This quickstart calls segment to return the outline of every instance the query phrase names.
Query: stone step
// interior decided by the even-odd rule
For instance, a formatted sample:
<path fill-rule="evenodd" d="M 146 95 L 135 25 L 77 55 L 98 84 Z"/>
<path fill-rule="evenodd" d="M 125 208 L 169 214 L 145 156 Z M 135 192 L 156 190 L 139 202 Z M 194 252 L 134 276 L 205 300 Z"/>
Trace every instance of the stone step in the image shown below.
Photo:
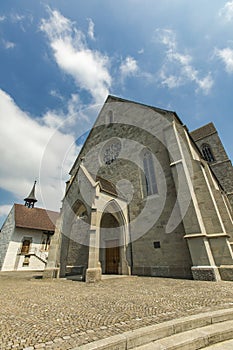
<path fill-rule="evenodd" d="M 216 344 L 209 346 L 203 349 L 206 350 L 232 350 L 233 348 L 233 339 L 226 341 Z"/>
<path fill-rule="evenodd" d="M 233 338 L 233 320 L 219 323 L 195 329 L 178 334 L 167 337 L 163 339 L 158 340 L 139 347 L 135 347 L 134 350 L 190 350 L 205 349 L 208 345 L 222 342 Z"/>
<path fill-rule="evenodd" d="M 92 350 L 96 349 L 103 350 L 127 350 L 131 349 L 144 350 L 154 349 L 163 350 L 165 349 L 176 350 L 180 349 L 185 350 L 199 349 L 215 343 L 233 338 L 233 308 L 221 310 L 185 317 L 138 329 L 87 344 L 74 349 L 85 350 Z M 193 339 L 193 344 L 200 347 L 190 347 L 192 343 L 191 339 Z M 180 339 L 185 345 L 180 345 Z M 158 344 L 163 341 L 165 344 Z M 176 346 L 176 341 L 178 345 Z"/>

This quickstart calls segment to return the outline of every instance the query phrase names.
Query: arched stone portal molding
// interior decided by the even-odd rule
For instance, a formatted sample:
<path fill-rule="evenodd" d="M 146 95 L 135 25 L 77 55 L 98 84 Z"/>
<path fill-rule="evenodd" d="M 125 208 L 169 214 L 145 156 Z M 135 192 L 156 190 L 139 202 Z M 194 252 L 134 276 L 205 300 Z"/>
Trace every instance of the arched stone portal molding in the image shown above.
<path fill-rule="evenodd" d="M 120 260 L 114 263 L 118 265 L 114 273 L 125 274 L 130 274 L 130 268 L 127 259 L 127 249 L 130 241 L 128 219 L 128 209 L 124 200 L 113 198 L 111 195 L 100 192 L 97 187 L 98 194 L 95 199 L 95 203 L 91 211 L 91 224 L 89 246 L 89 252 L 88 267 L 86 273 L 86 282 L 95 282 L 101 279 L 102 272 L 106 273 L 106 256 L 107 252 L 106 249 L 108 249 L 109 259 L 111 258 L 111 253 L 113 253 L 114 249 L 111 250 L 111 245 L 115 245 L 115 253 L 118 254 L 119 259 Z"/>
<path fill-rule="evenodd" d="M 131 275 L 131 270 L 130 268 L 131 264 L 131 256 L 130 251 L 131 247 L 129 246 L 130 240 L 128 225 L 127 220 L 122 209 L 115 200 L 111 200 L 105 208 L 101 218 L 100 229 L 100 261 L 103 273 L 110 274 L 118 274 Z"/>
<path fill-rule="evenodd" d="M 100 262 L 100 250 L 106 249 L 106 244 L 109 245 L 110 237 L 115 237 L 115 243 L 118 238 L 118 246 L 119 256 L 118 267 L 116 272 L 122 274 L 130 274 L 129 264 L 127 258 L 127 249 L 130 241 L 128 215 L 128 207 L 127 200 L 122 198 L 115 192 L 110 183 L 106 184 L 106 180 L 97 178 L 95 181 L 92 176 L 82 163 L 77 174 L 80 179 L 78 196 L 82 197 L 82 193 L 88 194 L 88 205 L 80 200 L 75 202 L 69 209 L 73 218 L 68 220 L 67 224 L 72 223 L 71 227 L 66 227 L 64 231 L 69 235 L 68 244 L 68 253 L 64 254 L 70 258 L 73 251 L 78 253 L 78 249 L 73 249 L 74 245 L 80 245 L 79 254 L 86 257 L 86 263 L 84 267 L 86 271 L 86 282 L 95 282 L 101 280 L 102 269 L 106 270 L 106 259 Z M 107 220 L 110 215 L 115 225 L 104 227 L 103 223 Z M 86 254 L 82 254 L 86 246 Z M 112 253 L 109 249 L 108 253 Z M 67 261 L 65 265 L 70 263 Z M 105 237 L 103 240 L 101 237 Z M 79 259 L 77 255 L 77 260 Z"/>

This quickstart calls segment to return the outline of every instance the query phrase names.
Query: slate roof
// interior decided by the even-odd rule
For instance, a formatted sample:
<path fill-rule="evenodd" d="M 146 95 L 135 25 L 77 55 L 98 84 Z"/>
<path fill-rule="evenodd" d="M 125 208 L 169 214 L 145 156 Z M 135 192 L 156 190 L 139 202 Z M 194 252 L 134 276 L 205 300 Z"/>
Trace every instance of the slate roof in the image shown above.
<path fill-rule="evenodd" d="M 36 203 L 34 202 L 37 202 L 37 200 L 35 196 L 35 191 L 36 181 L 35 181 L 31 191 L 29 195 L 27 195 L 29 196 L 25 198 L 24 201 Z"/>
<path fill-rule="evenodd" d="M 115 185 L 111 182 L 98 175 L 93 175 L 95 174 L 90 173 L 94 181 L 99 182 L 100 186 L 100 189 L 105 192 L 114 196 L 119 197 L 125 199 L 125 196 L 118 190 L 117 189 Z"/>
<path fill-rule="evenodd" d="M 54 231 L 55 229 L 55 224 L 59 214 L 58 212 L 47 210 L 40 208 L 29 208 L 23 205 L 19 204 L 15 204 L 14 206 L 15 214 L 15 225 L 16 227 L 33 229 L 39 230 Z"/>
<path fill-rule="evenodd" d="M 194 140 L 195 141 L 199 140 L 207 136 L 212 135 L 212 134 L 217 132 L 215 127 L 213 123 L 211 122 L 189 133 Z"/>
<path fill-rule="evenodd" d="M 118 196 L 118 193 L 114 184 L 107 180 L 97 175 L 95 180 L 96 182 L 99 181 L 101 190 L 103 190 L 103 191 L 113 195 L 116 196 Z"/>

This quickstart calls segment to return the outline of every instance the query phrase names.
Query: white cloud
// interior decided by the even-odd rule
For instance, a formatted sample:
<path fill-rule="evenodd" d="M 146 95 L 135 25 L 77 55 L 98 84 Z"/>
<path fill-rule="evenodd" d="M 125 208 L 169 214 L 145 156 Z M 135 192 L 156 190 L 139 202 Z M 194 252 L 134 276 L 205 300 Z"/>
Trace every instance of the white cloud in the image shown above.
<path fill-rule="evenodd" d="M 71 21 L 60 14 L 61 12 L 49 10 L 49 18 L 42 20 L 40 28 L 48 37 L 55 59 L 59 67 L 65 72 L 73 77 L 78 87 L 84 89 L 90 93 L 95 103 L 102 103 L 108 94 L 111 83 L 111 77 L 109 71 L 109 58 L 98 51 L 90 50 L 87 45 L 85 39 L 85 35 L 81 31 L 77 29 Z"/>
<path fill-rule="evenodd" d="M 55 111 L 50 111 L 50 110 L 46 112 L 42 120 L 44 124 L 50 128 L 54 128 L 54 129 L 58 128 L 62 125 L 63 121 L 63 119 L 61 115 L 60 115 Z"/>
<path fill-rule="evenodd" d="M 12 205 L 0 205 L 0 218 L 2 217 L 6 217 L 9 213 L 12 207 Z"/>
<path fill-rule="evenodd" d="M 64 100 L 64 99 L 60 92 L 54 89 L 53 88 L 50 92 L 50 95 L 62 101 Z"/>
<path fill-rule="evenodd" d="M 13 49 L 15 47 L 15 43 L 8 41 L 3 40 L 3 44 L 6 49 Z"/>
<path fill-rule="evenodd" d="M 120 67 L 120 71 L 123 78 L 134 75 L 138 72 L 139 68 L 138 67 L 137 62 L 133 57 L 129 56 L 127 56 L 125 60 L 121 63 Z"/>
<path fill-rule="evenodd" d="M 176 49 L 176 37 L 174 32 L 170 29 L 163 29 L 158 28 L 155 32 L 156 40 L 160 41 L 163 44 L 168 47 L 169 50 L 173 50 Z"/>
<path fill-rule="evenodd" d="M 44 206 L 48 209 L 58 210 L 60 206 L 60 202 L 62 198 L 64 189 L 64 182 L 67 178 L 68 173 L 79 150 L 75 144 L 75 136 L 55 129 L 58 124 L 50 122 L 45 123 L 46 118 L 42 118 L 40 123 L 32 118 L 18 107 L 9 95 L 0 89 L 0 116 L 1 120 L 0 139 L 1 169 L 0 180 L 1 188 L 14 194 L 21 202 L 29 192 L 35 179 L 39 180 L 39 184 L 37 188 L 38 206 Z"/>
<path fill-rule="evenodd" d="M 50 41 L 54 41 L 52 40 L 68 36 L 72 34 L 72 25 L 73 25 L 71 21 L 60 14 L 61 13 L 55 10 L 53 11 L 49 9 L 48 10 L 50 16 L 49 19 L 42 19 L 42 23 L 41 24 L 40 29 L 45 32 L 50 40 Z"/>
<path fill-rule="evenodd" d="M 194 82 L 197 86 L 196 92 L 201 90 L 204 94 L 208 94 L 212 87 L 214 82 L 210 73 L 203 77 L 200 77 L 200 72 L 192 66 L 192 58 L 190 55 L 181 53 L 178 51 L 176 38 L 175 34 L 172 30 L 168 29 L 157 29 L 155 35 L 156 33 L 156 39 L 167 47 L 165 59 L 164 63 L 162 67 L 159 75 L 161 82 L 161 84 L 166 86 L 171 89 L 176 88 L 189 82 Z"/>
<path fill-rule="evenodd" d="M 225 69 L 227 73 L 233 73 L 233 50 L 229 48 L 225 48 L 221 50 L 220 49 L 216 49 L 215 51 L 215 55 L 221 59 L 225 65 Z"/>
<path fill-rule="evenodd" d="M 226 21 L 231 21 L 233 18 L 233 1 L 229 1 L 223 6 L 225 7 L 221 8 L 219 12 L 219 16 L 223 17 Z"/>
<path fill-rule="evenodd" d="M 66 105 L 66 110 L 64 113 L 63 111 L 51 110 L 47 111 L 43 117 L 38 119 L 38 121 L 41 125 L 41 122 L 47 126 L 55 129 L 59 128 L 59 130 L 66 133 L 77 134 L 76 136 L 80 136 L 80 134 L 75 128 L 75 124 L 82 122 L 85 126 L 87 128 L 91 122 L 87 115 L 83 111 L 84 108 L 80 100 L 79 95 L 73 93 L 68 101 L 64 101 L 64 98 L 56 91 L 52 90 L 56 97 L 62 99 Z M 78 128 L 81 132 L 81 128 L 79 124 Z"/>
<path fill-rule="evenodd" d="M 31 13 L 27 13 L 23 15 L 22 15 L 18 13 L 13 12 L 9 15 L 9 19 L 13 24 L 17 24 L 22 31 L 25 32 L 26 32 L 27 28 L 30 27 L 33 22 L 34 19 L 32 14 Z"/>
<path fill-rule="evenodd" d="M 213 80 L 211 75 L 210 73 L 202 79 L 200 79 L 198 80 L 199 90 L 200 88 L 203 92 L 208 93 L 211 89 L 213 85 Z"/>
<path fill-rule="evenodd" d="M 88 18 L 88 37 L 89 35 L 90 39 L 95 40 L 94 29 L 94 23 L 91 18 Z"/>
<path fill-rule="evenodd" d="M 25 16 L 23 15 L 21 15 L 17 13 L 12 13 L 10 17 L 11 17 L 11 21 L 14 23 L 20 22 L 24 20 L 25 18 Z"/>
<path fill-rule="evenodd" d="M 169 57 L 171 61 L 175 61 L 179 63 L 183 66 L 188 67 L 190 67 L 190 63 L 192 59 L 190 55 L 186 55 L 178 53 L 179 52 L 170 52 L 169 55 Z"/>
<path fill-rule="evenodd" d="M 1 22 L 5 21 L 6 17 L 4 16 L 0 16 L 0 22 Z"/>
<path fill-rule="evenodd" d="M 180 87 L 178 86 L 182 85 L 182 79 L 180 77 L 173 75 L 166 76 L 165 72 L 163 70 L 160 72 L 160 76 L 162 80 L 162 85 L 165 85 L 171 89 L 173 88 Z"/>

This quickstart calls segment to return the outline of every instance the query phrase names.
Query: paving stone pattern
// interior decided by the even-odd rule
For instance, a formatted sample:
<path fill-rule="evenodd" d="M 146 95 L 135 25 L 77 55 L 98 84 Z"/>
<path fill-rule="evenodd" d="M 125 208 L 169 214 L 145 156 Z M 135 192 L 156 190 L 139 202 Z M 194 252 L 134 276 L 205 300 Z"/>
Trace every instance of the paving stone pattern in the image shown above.
<path fill-rule="evenodd" d="M 113 279 L 108 279 L 96 284 L 86 284 L 81 282 L 64 280 L 45 280 L 33 278 L 33 274 L 8 273 L 0 273 L 0 349 L 23 349 L 28 350 L 41 349 L 50 350 L 71 349 L 79 345 L 141 327 L 192 314 L 233 306 L 233 287 L 232 282 L 208 282 L 159 278 L 133 277 Z"/>

